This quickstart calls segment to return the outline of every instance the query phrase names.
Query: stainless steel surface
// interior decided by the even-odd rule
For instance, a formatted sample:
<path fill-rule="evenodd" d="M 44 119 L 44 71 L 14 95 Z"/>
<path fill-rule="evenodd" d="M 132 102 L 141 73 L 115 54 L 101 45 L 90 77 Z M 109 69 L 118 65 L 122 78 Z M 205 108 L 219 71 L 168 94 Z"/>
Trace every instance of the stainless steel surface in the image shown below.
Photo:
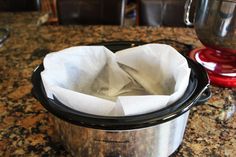
<path fill-rule="evenodd" d="M 229 52 L 236 54 L 236 0 L 198 0 L 195 17 L 194 24 L 196 31 L 198 37 L 203 44 L 208 47 Z M 188 17 L 192 0 L 187 0 L 186 2 L 185 13 L 185 22 L 187 25 L 191 24 Z"/>
<path fill-rule="evenodd" d="M 138 129 L 130 130 L 103 130 L 88 128 L 83 127 L 71 124 L 60 119 L 52 115 L 52 119 L 54 123 L 55 130 L 64 143 L 68 149 L 69 149 L 73 156 L 82 156 L 80 157 L 90 156 L 105 157 L 109 156 L 136 157 L 166 157 L 170 155 L 177 150 L 182 141 L 188 117 L 189 111 L 170 121 L 157 125 L 150 127 Z"/>
<path fill-rule="evenodd" d="M 190 19 L 190 12 L 192 1 L 193 0 L 187 0 L 185 4 L 184 20 L 184 21 L 187 26 L 191 26 L 194 24 L 190 21 L 189 17 Z"/>

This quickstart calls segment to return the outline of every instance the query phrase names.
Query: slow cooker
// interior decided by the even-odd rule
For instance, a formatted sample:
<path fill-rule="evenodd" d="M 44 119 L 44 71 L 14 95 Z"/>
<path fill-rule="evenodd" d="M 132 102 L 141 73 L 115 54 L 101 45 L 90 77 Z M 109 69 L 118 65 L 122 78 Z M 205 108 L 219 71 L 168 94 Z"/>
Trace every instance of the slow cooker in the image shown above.
<path fill-rule="evenodd" d="M 54 99 L 47 98 L 41 78 L 40 74 L 44 69 L 42 64 L 37 67 L 33 73 L 32 78 L 33 87 L 32 92 L 35 97 L 49 112 L 54 124 L 53 125 L 55 130 L 66 146 L 74 156 L 78 156 L 119 157 L 163 157 L 168 156 L 175 152 L 180 145 L 182 141 L 188 118 L 189 112 L 192 107 L 205 101 L 211 96 L 211 94 L 208 88 L 209 84 L 208 76 L 204 68 L 199 64 L 191 60 L 186 57 L 191 71 L 189 82 L 189 84 L 183 96 L 176 102 L 160 110 L 146 114 L 121 117 L 110 117 L 93 115 L 77 111 L 64 105 L 55 96 Z M 119 50 L 133 46 L 144 44 L 143 42 L 112 42 L 101 44 L 114 51 Z"/>

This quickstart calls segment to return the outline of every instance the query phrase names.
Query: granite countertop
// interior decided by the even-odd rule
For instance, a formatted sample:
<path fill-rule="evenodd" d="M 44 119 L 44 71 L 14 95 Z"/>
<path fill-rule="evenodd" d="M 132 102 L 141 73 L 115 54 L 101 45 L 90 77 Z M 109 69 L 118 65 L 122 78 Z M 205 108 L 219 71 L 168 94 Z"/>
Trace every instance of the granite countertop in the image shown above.
<path fill-rule="evenodd" d="M 202 46 L 192 28 L 167 28 L 145 27 L 130 27 L 108 26 L 55 26 L 37 26 L 38 13 L 0 13 L 0 26 L 9 28 L 10 32 L 10 37 L 0 49 L 0 156 L 70 156 L 62 144 L 57 138 L 53 138 L 53 127 L 50 122 L 48 117 L 48 113 L 41 105 L 31 94 L 31 74 L 35 67 L 41 63 L 45 53 L 41 53 L 41 49 L 48 49 L 52 51 L 60 50 L 68 47 L 104 41 L 131 40 L 140 40 L 148 42 L 162 38 L 175 40 L 198 47 Z M 175 156 L 183 156 L 187 157 L 192 156 L 236 156 L 236 114 L 234 114 L 236 107 L 236 89 L 222 88 L 211 85 L 212 98 L 204 104 L 194 107 L 191 111 L 183 142 Z"/>

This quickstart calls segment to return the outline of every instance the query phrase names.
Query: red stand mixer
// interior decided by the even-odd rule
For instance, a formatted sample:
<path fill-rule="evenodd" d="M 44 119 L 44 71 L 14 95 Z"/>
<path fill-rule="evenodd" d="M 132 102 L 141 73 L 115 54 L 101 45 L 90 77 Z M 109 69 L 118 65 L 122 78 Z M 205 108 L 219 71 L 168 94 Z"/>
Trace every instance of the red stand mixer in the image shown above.
<path fill-rule="evenodd" d="M 197 36 L 205 47 L 206 48 L 201 48 L 191 51 L 189 55 L 192 59 L 196 61 L 202 65 L 207 69 L 211 83 L 217 85 L 225 87 L 236 87 L 236 0 L 197 0 L 196 10 L 194 24 Z M 191 6 L 192 0 L 187 0 L 185 7 L 185 22 L 188 26 L 193 24 L 189 21 L 189 14 Z"/>

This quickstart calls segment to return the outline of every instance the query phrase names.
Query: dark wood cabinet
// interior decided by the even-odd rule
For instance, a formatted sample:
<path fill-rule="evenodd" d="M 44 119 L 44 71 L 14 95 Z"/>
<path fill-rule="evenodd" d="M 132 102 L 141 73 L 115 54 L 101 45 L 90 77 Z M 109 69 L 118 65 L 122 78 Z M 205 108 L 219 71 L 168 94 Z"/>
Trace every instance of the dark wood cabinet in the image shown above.
<path fill-rule="evenodd" d="M 23 11 L 38 11 L 40 8 L 40 0 L 0 0 L 0 11 L 10 11 L 14 12 Z"/>

